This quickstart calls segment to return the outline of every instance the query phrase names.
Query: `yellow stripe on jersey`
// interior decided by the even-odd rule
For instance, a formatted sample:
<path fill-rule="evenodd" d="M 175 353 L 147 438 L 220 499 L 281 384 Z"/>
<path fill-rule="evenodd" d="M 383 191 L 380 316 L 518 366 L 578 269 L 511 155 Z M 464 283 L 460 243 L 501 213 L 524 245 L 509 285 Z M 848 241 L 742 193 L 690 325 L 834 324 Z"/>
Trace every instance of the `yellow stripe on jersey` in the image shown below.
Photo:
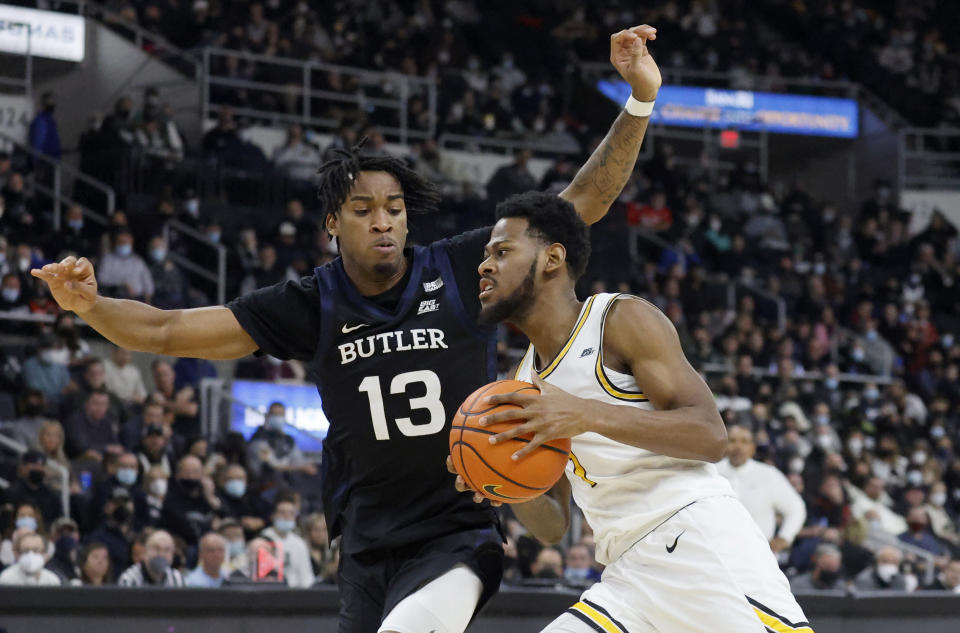
<path fill-rule="evenodd" d="M 804 626 L 797 628 L 789 626 L 778 619 L 754 607 L 754 611 L 766 627 L 778 633 L 814 633 L 813 629 L 808 626 Z"/>
<path fill-rule="evenodd" d="M 608 617 L 581 600 L 570 608 L 577 611 L 589 618 L 603 629 L 609 633 L 627 633 L 619 627 Z"/>
<path fill-rule="evenodd" d="M 627 295 L 620 294 L 612 298 L 608 303 L 601 318 L 600 339 L 600 348 L 597 354 L 597 360 L 595 366 L 595 373 L 598 381 L 602 388 L 610 395 L 618 399 L 637 402 L 647 402 L 648 400 L 644 393 L 640 392 L 627 392 L 616 388 L 608 378 L 605 373 L 603 363 L 603 347 L 605 323 L 607 314 L 611 307 L 619 298 Z"/>
<path fill-rule="evenodd" d="M 525 377 L 521 378 L 521 372 L 524 365 L 527 359 L 533 351 L 533 345 L 534 344 L 530 343 L 522 359 L 519 364 L 514 377 L 515 380 L 529 382 L 530 376 Z"/>
<path fill-rule="evenodd" d="M 590 297 L 576 326 L 565 344 L 555 359 L 544 370 L 540 372 L 540 377 L 546 379 L 556 368 L 563 359 L 566 354 L 572 346 L 582 328 L 586 322 L 589 315 L 596 296 L 596 295 Z"/>

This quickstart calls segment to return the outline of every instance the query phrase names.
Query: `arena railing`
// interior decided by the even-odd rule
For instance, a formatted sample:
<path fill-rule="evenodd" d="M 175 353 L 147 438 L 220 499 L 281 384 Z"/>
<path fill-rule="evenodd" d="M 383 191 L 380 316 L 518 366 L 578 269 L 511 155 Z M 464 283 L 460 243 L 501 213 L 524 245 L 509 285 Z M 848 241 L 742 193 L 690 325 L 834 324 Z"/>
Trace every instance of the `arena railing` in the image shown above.
<path fill-rule="evenodd" d="M 5 145 L 19 152 L 27 155 L 44 166 L 39 170 L 35 166 L 32 181 L 32 186 L 34 190 L 50 197 L 53 202 L 53 214 L 54 230 L 60 231 L 63 203 L 80 206 L 84 215 L 101 224 L 105 225 L 109 223 L 109 217 L 114 214 L 116 203 L 116 195 L 112 187 L 83 173 L 60 160 L 52 158 L 14 139 L 4 132 L 0 132 L 0 145 Z M 104 198 L 103 214 L 65 194 L 67 184 L 66 180 L 75 186 L 77 182 L 81 182 L 86 186 L 101 193 Z M 49 184 L 39 181 L 45 178 L 38 178 L 38 171 L 50 176 Z"/>
<path fill-rule="evenodd" d="M 377 71 L 322 62 L 256 54 L 242 51 L 210 47 L 203 49 L 201 67 L 201 121 L 206 121 L 223 106 L 230 105 L 236 113 L 252 118 L 271 122 L 275 121 L 294 122 L 319 129 L 334 130 L 340 122 L 329 117 L 318 116 L 314 109 L 315 102 L 349 104 L 361 111 L 376 107 L 397 112 L 397 125 L 376 125 L 385 136 L 404 144 L 411 139 L 434 138 L 437 127 L 437 82 L 432 78 L 420 77 L 394 72 Z M 219 62 L 234 58 L 266 68 L 272 66 L 284 71 L 297 73 L 297 80 L 277 83 L 227 77 L 218 73 Z M 281 104 L 286 101 L 286 109 L 267 110 L 248 106 L 238 108 L 228 103 L 218 103 L 213 92 L 219 87 L 246 91 L 261 95 L 271 95 Z M 314 73 L 336 73 L 364 87 L 389 88 L 387 92 L 397 96 L 367 96 L 362 90 L 352 94 L 315 88 L 317 81 Z M 415 97 L 423 97 L 426 110 L 429 114 L 429 126 L 427 130 L 414 129 L 408 126 L 408 104 Z"/>
<path fill-rule="evenodd" d="M 577 146 L 539 141 L 533 138 L 523 139 L 511 139 L 444 133 L 437 138 L 437 146 L 442 149 L 465 149 L 469 150 L 482 149 L 510 152 L 526 149 L 536 153 L 555 155 L 577 155 L 582 150 Z"/>
<path fill-rule="evenodd" d="M 903 542 L 891 534 L 871 525 L 864 545 L 869 549 L 876 552 L 882 547 L 893 547 L 905 554 L 911 555 L 924 561 L 924 585 L 929 585 L 934 581 L 934 577 L 936 557 L 931 552 L 916 546 Z"/>
<path fill-rule="evenodd" d="M 168 257 L 176 264 L 200 277 L 216 284 L 217 292 L 217 305 L 224 305 L 226 298 L 226 247 L 222 244 L 211 242 L 204 234 L 190 226 L 176 220 L 168 220 L 163 227 L 163 237 L 168 245 L 172 243 L 171 239 L 174 235 L 187 237 L 204 248 L 208 248 L 215 251 L 217 256 L 217 271 L 211 271 L 180 254 L 172 250 L 168 250 Z"/>
<path fill-rule="evenodd" d="M 899 130 L 899 190 L 931 189 L 948 190 L 960 190 L 960 130 L 951 130 L 936 128 L 911 128 Z"/>
<path fill-rule="evenodd" d="M 100 3 L 87 0 L 58 0 L 54 2 L 35 2 L 34 5 L 41 9 L 75 14 L 98 21 L 127 39 L 140 49 L 145 51 L 186 75 L 198 80 L 201 72 L 199 58 L 195 53 L 182 49 L 163 37 L 142 27 L 138 23 L 107 7 Z"/>
<path fill-rule="evenodd" d="M 46 465 L 56 471 L 60 478 L 61 482 L 60 496 L 61 500 L 63 515 L 69 519 L 70 513 L 70 475 L 68 469 L 62 465 L 56 462 L 47 460 Z M 20 456 L 27 452 L 29 447 L 0 433 L 0 447 L 4 447 Z"/>

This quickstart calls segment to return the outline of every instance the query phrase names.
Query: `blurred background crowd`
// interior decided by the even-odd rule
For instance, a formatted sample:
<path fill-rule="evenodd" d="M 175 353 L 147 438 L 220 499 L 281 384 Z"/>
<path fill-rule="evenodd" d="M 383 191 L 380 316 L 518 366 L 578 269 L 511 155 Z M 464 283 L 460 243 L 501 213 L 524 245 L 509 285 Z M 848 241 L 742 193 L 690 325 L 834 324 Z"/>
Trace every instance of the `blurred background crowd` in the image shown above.
<path fill-rule="evenodd" d="M 68 207 L 56 231 L 49 199 L 33 186 L 42 176 L 24 153 L 0 154 L 0 312 L 13 318 L 0 321 L 0 433 L 31 450 L 0 463 L 0 584 L 137 584 L 209 586 L 274 578 L 269 556 L 282 548 L 287 585 L 336 583 L 337 549 L 329 544 L 319 498 L 317 456 L 301 453 L 289 431 L 283 402 L 272 403 L 255 435 L 203 434 L 197 393 L 201 378 L 304 379 L 299 363 L 252 357 L 235 364 L 145 357 L 110 347 L 53 302 L 27 271 L 72 253 L 94 260 L 102 294 L 141 300 L 165 309 L 213 303 L 217 289 L 179 263 L 181 258 L 215 269 L 211 245 L 226 247 L 226 299 L 305 274 L 332 260 L 337 250 L 323 229 L 311 178 L 329 150 L 368 137 L 365 153 L 394 153 L 441 186 L 445 196 L 437 218 L 411 218 L 414 239 L 420 242 L 490 223 L 495 202 L 530 189 L 560 191 L 605 132 L 571 101 L 557 109 L 566 70 L 576 60 L 607 57 L 606 33 L 636 20 L 632 3 L 551 2 L 536 37 L 516 38 L 517 25 L 500 25 L 494 4 L 463 0 L 300 3 L 291 1 L 116 2 L 105 5 L 185 49 L 209 46 L 435 77 L 439 80 L 439 132 L 510 138 L 547 138 L 567 148 L 539 178 L 531 170 L 532 151 L 521 149 L 486 181 L 464 184 L 443 170 L 435 138 L 426 138 L 407 147 L 388 146 L 379 128 L 398 125 L 388 113 L 317 103 L 342 124 L 330 139 L 293 124 L 271 158 L 240 134 L 258 119 L 234 111 L 298 112 L 297 100 L 223 88 L 217 122 L 201 137 L 189 137 L 176 128 L 161 88 L 119 98 L 112 113 L 94 119 L 78 148 L 83 170 L 118 186 L 121 204 L 105 226 L 90 221 L 79 206 Z M 872 195 L 855 206 L 825 199 L 798 183 L 771 185 L 747 156 L 717 175 L 706 162 L 678 161 L 670 144 L 659 144 L 653 156 L 641 162 L 609 214 L 592 232 L 594 256 L 579 292 L 628 291 L 653 301 L 675 324 L 687 356 L 711 386 L 730 433 L 731 451 L 720 467 L 747 501 L 797 591 L 835 589 L 960 590 L 960 292 L 960 238 L 954 225 L 940 213 L 917 232 L 889 180 L 877 180 Z M 915 124 L 956 124 L 960 76 L 955 48 L 943 37 L 957 17 L 938 2 L 811 0 L 756 3 L 677 0 L 645 6 L 642 20 L 679 35 L 655 44 L 660 66 L 733 72 L 747 89 L 778 90 L 782 78 L 853 79 L 876 89 Z M 506 508 L 507 583 L 581 586 L 599 579 L 590 527 L 578 518 L 563 547 L 546 547 L 527 536 Z M 242 168 L 220 196 L 203 195 L 185 174 L 209 160 Z M 47 94 L 30 129 L 34 149 L 59 158 L 54 94 Z M 223 58 L 224 74 L 278 84 L 288 80 L 238 55 Z M 151 178 L 138 182 L 117 177 L 118 158 L 132 147 L 148 156 Z M 506 376 L 525 344 L 518 332 L 502 329 L 499 367 Z M 333 70 L 324 77 L 326 90 L 383 97 L 393 88 L 349 85 Z M 258 208 L 263 171 L 283 178 L 282 194 Z M 192 228 L 208 243 L 199 245 L 163 232 L 170 219 Z M 427 130 L 422 103 L 407 110 L 409 128 Z M 777 495 L 756 487 L 776 480 Z"/>

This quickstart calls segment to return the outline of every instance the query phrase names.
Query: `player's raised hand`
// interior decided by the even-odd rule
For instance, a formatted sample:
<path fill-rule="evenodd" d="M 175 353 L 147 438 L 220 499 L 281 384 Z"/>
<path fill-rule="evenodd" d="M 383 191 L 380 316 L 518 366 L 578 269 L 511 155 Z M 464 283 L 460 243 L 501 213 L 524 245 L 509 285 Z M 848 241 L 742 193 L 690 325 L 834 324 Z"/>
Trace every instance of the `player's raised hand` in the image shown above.
<path fill-rule="evenodd" d="M 484 416 L 477 422 L 481 427 L 503 422 L 515 421 L 520 422 L 509 430 L 491 437 L 490 442 L 495 444 L 533 432 L 533 438 L 511 457 L 515 460 L 519 460 L 542 444 L 555 439 L 570 438 L 585 432 L 586 422 L 589 417 L 589 401 L 576 397 L 561 389 L 542 380 L 536 371 L 532 371 L 532 382 L 540 391 L 539 396 L 521 393 L 506 393 L 489 396 L 486 401 L 491 405 L 514 404 L 522 408 L 498 412 Z"/>
<path fill-rule="evenodd" d="M 611 47 L 610 60 L 621 76 L 630 84 L 634 98 L 641 101 L 651 101 L 655 99 L 662 82 L 659 68 L 647 49 L 647 40 L 656 40 L 656 29 L 648 25 L 639 25 L 611 35 Z"/>
<path fill-rule="evenodd" d="M 81 314 L 92 308 L 97 296 L 97 284 L 93 266 L 87 258 L 83 257 L 78 259 L 70 255 L 58 263 L 47 264 L 40 269 L 32 269 L 31 274 L 47 283 L 54 299 L 62 309 Z"/>
<path fill-rule="evenodd" d="M 449 473 L 457 475 L 455 479 L 455 489 L 459 492 L 473 492 L 473 501 L 476 503 L 481 503 L 488 500 L 492 506 L 497 507 L 501 506 L 502 502 L 490 500 L 478 493 L 474 491 L 468 486 L 463 478 L 457 472 L 453 464 L 452 458 L 448 455 L 446 459 L 446 466 Z"/>

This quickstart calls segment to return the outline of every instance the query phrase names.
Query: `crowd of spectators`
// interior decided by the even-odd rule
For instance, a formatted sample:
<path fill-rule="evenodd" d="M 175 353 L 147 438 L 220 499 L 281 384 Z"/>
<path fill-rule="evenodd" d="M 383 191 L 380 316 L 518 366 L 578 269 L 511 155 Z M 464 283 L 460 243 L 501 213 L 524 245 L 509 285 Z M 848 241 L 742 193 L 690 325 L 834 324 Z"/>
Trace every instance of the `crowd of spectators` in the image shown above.
<path fill-rule="evenodd" d="M 774 192 L 747 162 L 716 180 L 697 167 L 681 167 L 665 145 L 636 171 L 607 219 L 593 229 L 594 257 L 581 291 L 625 290 L 649 298 L 673 320 L 689 359 L 706 375 L 727 424 L 748 431 L 751 457 L 781 471 L 802 501 L 804 517 L 796 530 L 775 524 L 770 543 L 798 589 L 861 588 L 923 589 L 927 559 L 910 550 L 866 547 L 885 538 L 930 552 L 936 568 L 933 588 L 960 588 L 960 452 L 960 296 L 953 290 L 960 275 L 958 231 L 941 215 L 914 234 L 889 183 L 881 181 L 859 209 L 833 205 L 799 186 Z M 98 359 L 70 314 L 63 314 L 28 270 L 73 252 L 95 260 L 102 292 L 171 308 L 208 304 L 212 293 L 171 258 L 174 252 L 210 268 L 210 250 L 163 236 L 163 223 L 174 218 L 228 249 L 228 297 L 308 273 L 337 254 L 313 206 L 308 177 L 330 149 L 351 144 L 360 133 L 372 139 L 365 152 L 385 152 L 382 133 L 348 117 L 329 146 L 316 146 L 309 133 L 293 125 L 272 166 L 299 184 L 277 220 L 224 228 L 197 193 L 178 181 L 176 165 L 190 151 L 249 157 L 248 165 L 271 163 L 240 136 L 230 107 L 221 108 L 217 125 L 201 139 L 183 139 L 156 90 L 145 91 L 139 110 L 127 96 L 80 141 L 86 169 L 96 175 L 103 157 L 137 144 L 150 152 L 158 173 L 155 208 L 113 215 L 108 226 L 97 225 L 77 206 L 66 208 L 60 231 L 54 231 L 49 201 L 31 190 L 28 163 L 0 154 L 0 311 L 25 314 L 25 320 L 2 320 L 4 333 L 28 338 L 0 346 L 0 430 L 31 449 L 1 474 L 12 486 L 0 490 L 0 581 L 20 584 L 103 583 L 213 586 L 272 577 L 260 564 L 281 543 L 291 586 L 335 581 L 337 558 L 314 496 L 316 469 L 285 432 L 283 404 L 270 406 L 262 429 L 247 441 L 232 433 L 213 443 L 200 434 L 196 389 L 213 366 L 195 360 L 155 361 L 149 382 L 122 349 Z M 192 6 L 149 3 L 117 7 L 185 47 L 211 43 L 266 54 L 281 54 L 442 77 L 442 84 L 444 129 L 468 133 L 560 131 L 560 120 L 589 148 L 593 137 L 574 121 L 557 119 L 554 74 L 573 56 L 602 59 L 597 32 L 635 19 L 626 4 L 564 10 L 539 21 L 521 11 L 509 27 L 542 34 L 514 57 L 472 35 L 490 19 L 481 2 L 452 2 L 278 3 L 196 2 Z M 653 8 L 649 22 L 692 34 L 657 44 L 659 59 L 687 67 L 764 73 L 773 86 L 778 75 L 837 77 L 820 52 L 784 46 L 767 56 L 768 33 L 751 11 L 721 13 L 719 3 L 676 1 Z M 598 577 L 589 525 L 563 551 L 538 544 L 507 514 L 508 582 L 584 584 Z M 561 159 L 538 181 L 529 170 L 529 154 L 521 152 L 484 185 L 492 202 L 530 188 L 559 191 L 573 177 L 572 161 Z M 257 356 L 236 364 L 235 378 L 304 378 L 300 364 Z M 435 226 L 463 229 L 489 222 L 489 209 L 468 213 L 448 196 Z M 443 178 L 433 140 L 415 146 L 410 165 L 432 178 Z M 501 361 L 505 371 L 520 340 L 505 328 Z M 228 57 L 229 70 L 256 78 L 256 70 Z M 61 497 L 65 469 L 71 519 L 64 519 Z M 36 129 L 50 129 L 54 110 L 45 107 Z M 38 325 L 29 315 L 54 316 L 52 325 Z M 179 28 L 185 10 L 199 27 Z M 283 98 L 265 108 L 291 107 Z M 541 55 L 552 60 L 526 68 Z"/>

